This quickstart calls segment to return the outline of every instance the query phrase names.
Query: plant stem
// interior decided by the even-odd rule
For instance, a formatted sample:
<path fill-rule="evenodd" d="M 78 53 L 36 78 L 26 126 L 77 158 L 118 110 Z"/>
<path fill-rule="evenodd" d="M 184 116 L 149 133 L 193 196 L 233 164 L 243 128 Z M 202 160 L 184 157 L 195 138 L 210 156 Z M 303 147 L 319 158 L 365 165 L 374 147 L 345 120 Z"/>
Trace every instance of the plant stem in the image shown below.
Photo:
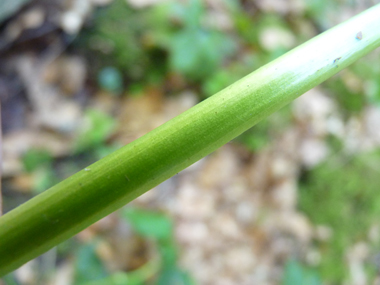
<path fill-rule="evenodd" d="M 72 176 L 6 214 L 0 218 L 0 275 L 6 274 L 77 233 L 98 220 L 123 206 L 145 192 L 217 149 L 308 90 L 319 84 L 380 45 L 380 4 L 324 33 L 314 38 L 245 77 L 223 90 L 149 133 Z"/>

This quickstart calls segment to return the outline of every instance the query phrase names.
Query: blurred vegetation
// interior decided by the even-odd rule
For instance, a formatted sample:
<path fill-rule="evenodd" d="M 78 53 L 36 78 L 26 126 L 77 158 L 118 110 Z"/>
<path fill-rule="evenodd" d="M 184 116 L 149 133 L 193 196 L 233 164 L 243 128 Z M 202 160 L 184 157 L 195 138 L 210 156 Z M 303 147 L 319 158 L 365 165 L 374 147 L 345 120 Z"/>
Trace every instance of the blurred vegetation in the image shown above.
<path fill-rule="evenodd" d="M 76 253 L 75 262 L 75 284 L 82 285 L 86 284 L 90 285 L 110 285 L 127 284 L 131 285 L 150 284 L 164 285 L 168 284 L 189 285 L 194 284 L 190 276 L 179 267 L 177 260 L 177 248 L 173 236 L 173 223 L 166 215 L 156 212 L 128 207 L 125 207 L 121 212 L 121 218 L 132 227 L 135 233 L 145 240 L 153 242 L 154 244 L 157 257 L 153 257 L 140 267 L 134 270 L 127 272 L 123 272 L 109 273 L 104 264 L 99 257 L 96 250 L 96 244 L 101 242 L 100 240 L 81 246 Z"/>
<path fill-rule="evenodd" d="M 93 74 L 101 88 L 117 94 L 124 89 L 132 93 L 138 90 L 143 90 L 146 86 L 158 84 L 166 86 L 165 81 L 174 73 L 182 77 L 185 83 L 194 88 L 200 87 L 201 99 L 212 95 L 231 84 L 255 69 L 285 53 L 291 47 L 279 45 L 273 48 L 264 47 L 260 44 L 259 37 L 260 32 L 269 27 L 292 33 L 290 24 L 277 14 L 259 14 L 255 17 L 250 17 L 238 1 L 227 1 L 223 2 L 233 22 L 234 30 L 228 32 L 219 30 L 215 27 L 205 24 L 208 16 L 204 3 L 199 0 L 192 0 L 185 3 L 180 3 L 176 1 L 168 1 L 145 9 L 135 10 L 127 5 L 124 0 L 116 0 L 110 5 L 94 14 L 92 25 L 88 28 L 83 30 L 76 43 L 78 47 L 83 49 L 87 57 L 92 59 L 88 62 L 94 67 L 89 70 L 99 71 L 97 75 Z M 271 126 L 279 124 L 271 119 L 258 125 L 238 139 L 254 151 L 258 150 L 265 145 L 269 138 L 267 131 Z M 284 120 L 288 122 L 288 115 L 285 115 Z M 167 91 L 173 91 L 170 86 Z M 243 50 L 242 54 L 237 52 Z"/>
<path fill-rule="evenodd" d="M 53 158 L 49 152 L 45 150 L 33 149 L 28 150 L 23 157 L 23 165 L 26 172 L 31 174 L 33 179 L 32 184 L 32 191 L 35 195 L 49 188 L 59 182 L 59 179 L 56 175 L 53 166 Z"/>
<path fill-rule="evenodd" d="M 177 72 L 190 80 L 201 81 L 218 70 L 226 58 L 236 51 L 235 41 L 229 35 L 210 27 L 202 26 L 202 21 L 206 16 L 204 9 L 203 2 L 199 0 L 193 0 L 186 4 L 171 1 L 142 10 L 134 10 L 121 0 L 116 0 L 109 6 L 99 11 L 95 14 L 91 28 L 84 30 L 78 40 L 78 44 L 83 47 L 90 58 L 96 60 L 90 62 L 98 69 L 106 64 L 118 70 L 123 74 L 128 82 L 143 85 L 149 83 L 162 82 L 164 76 L 169 72 Z"/>
<path fill-rule="evenodd" d="M 332 238 L 324 242 L 318 241 L 317 245 L 321 250 L 321 263 L 319 267 L 323 279 L 338 283 L 348 279 L 348 270 L 346 260 L 347 249 L 361 241 L 369 242 L 368 237 L 370 228 L 378 223 L 378 219 L 380 215 L 380 197 L 378 193 L 380 182 L 380 153 L 376 152 L 361 155 L 357 157 L 349 157 L 337 155 L 309 172 L 301 185 L 299 201 L 300 209 L 306 213 L 315 225 L 325 225 L 332 229 Z M 366 269 L 370 276 L 374 276 L 376 269 L 375 264 L 369 259 L 366 264 Z M 379 247 L 379 243 L 371 244 L 374 250 Z"/>
<path fill-rule="evenodd" d="M 30 175 L 32 181 L 31 186 L 32 194 L 38 194 L 51 187 L 70 175 L 78 171 L 89 164 L 104 157 L 120 147 L 118 144 L 108 144 L 107 140 L 114 130 L 116 123 L 115 119 L 100 111 L 93 109 L 88 109 L 84 115 L 85 122 L 76 137 L 73 147 L 73 156 L 69 159 L 55 160 L 51 154 L 45 149 L 29 149 L 23 156 L 22 161 L 25 172 Z"/>
<path fill-rule="evenodd" d="M 316 270 L 311 270 L 307 268 L 294 259 L 289 259 L 291 260 L 288 260 L 285 266 L 284 274 L 283 278 L 282 285 L 321 285 L 322 283 L 319 276 L 318 275 L 315 271 Z"/>
<path fill-rule="evenodd" d="M 77 154 L 84 153 L 92 153 L 95 157 L 96 160 L 102 158 L 113 151 L 117 146 L 106 144 L 108 138 L 110 137 L 114 130 L 116 125 L 116 119 L 104 113 L 94 109 L 90 109 L 85 112 L 85 122 L 82 128 L 77 136 L 74 148 L 74 152 Z"/>
<path fill-rule="evenodd" d="M 74 270 L 72 284 L 77 285 L 140 285 L 144 284 L 167 285 L 173 284 L 180 285 L 191 285 L 195 284 L 190 275 L 184 270 L 180 266 L 178 262 L 178 249 L 174 239 L 173 226 L 173 222 L 166 214 L 155 211 L 139 209 L 127 206 L 119 211 L 119 215 L 123 223 L 132 229 L 132 234 L 138 242 L 135 246 L 134 253 L 139 262 L 135 263 L 134 268 L 130 268 L 126 271 L 113 271 L 108 268 L 106 258 L 101 253 L 101 247 L 110 243 L 109 237 L 105 234 L 100 233 L 95 238 L 88 242 L 82 243 L 75 239 L 70 239 L 60 244 L 57 248 L 53 249 L 41 256 L 39 262 L 33 266 L 33 270 L 38 273 L 38 284 L 48 284 L 49 277 L 54 270 L 56 254 L 63 260 L 72 260 Z M 7 285 L 19 284 L 12 272 L 3 278 Z M 134 258 L 130 256 L 126 258 Z"/>
<path fill-rule="evenodd" d="M 172 284 L 190 285 L 194 284 L 190 276 L 178 266 L 178 252 L 173 235 L 173 230 L 174 230 L 172 221 L 165 215 L 155 212 L 151 212 L 140 209 L 125 208 L 122 214 L 125 219 L 130 222 L 135 231 L 144 238 L 152 238 L 155 240 L 159 254 L 161 258 L 161 262 L 160 271 L 157 276 L 156 283 L 154 283 L 159 285 Z"/>

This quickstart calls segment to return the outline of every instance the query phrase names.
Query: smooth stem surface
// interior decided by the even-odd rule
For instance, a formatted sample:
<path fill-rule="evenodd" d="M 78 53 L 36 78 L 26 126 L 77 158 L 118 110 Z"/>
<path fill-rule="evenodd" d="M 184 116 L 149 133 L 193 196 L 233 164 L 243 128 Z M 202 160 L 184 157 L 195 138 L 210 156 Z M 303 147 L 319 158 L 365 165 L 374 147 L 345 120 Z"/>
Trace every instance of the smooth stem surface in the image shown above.
<path fill-rule="evenodd" d="M 96 221 L 116 210 L 132 200 L 215 150 L 251 127 L 259 121 L 344 68 L 380 45 L 380 4 L 346 22 L 316 37 L 252 73 L 144 136 L 72 176 L 22 205 L 0 218 L 0 275 L 10 272 L 29 260 L 39 255 L 82 230 Z"/>

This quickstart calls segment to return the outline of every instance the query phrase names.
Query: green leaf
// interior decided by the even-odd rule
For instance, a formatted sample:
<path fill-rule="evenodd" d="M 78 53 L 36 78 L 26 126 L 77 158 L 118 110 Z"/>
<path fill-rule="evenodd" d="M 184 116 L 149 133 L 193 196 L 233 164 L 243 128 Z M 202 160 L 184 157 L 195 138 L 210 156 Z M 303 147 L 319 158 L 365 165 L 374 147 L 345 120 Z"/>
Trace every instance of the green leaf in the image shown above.
<path fill-rule="evenodd" d="M 94 109 L 88 109 L 85 114 L 85 124 L 77 140 L 75 148 L 76 152 L 82 152 L 89 149 L 93 148 L 100 147 L 105 143 L 105 141 L 113 131 L 116 124 L 115 119 L 111 117 L 104 113 Z"/>
<path fill-rule="evenodd" d="M 169 217 L 166 216 L 157 212 L 152 212 L 140 209 L 132 208 L 125 208 L 122 212 L 122 216 L 130 222 L 135 231 L 139 234 L 145 237 L 155 238 L 161 240 L 168 240 L 172 238 L 173 228 L 173 224 Z"/>
<path fill-rule="evenodd" d="M 194 284 L 194 283 L 189 274 L 176 267 L 167 267 L 169 268 L 165 268 L 161 271 L 156 284 L 159 285 L 190 285 Z"/>
<path fill-rule="evenodd" d="M 55 173 L 54 169 L 50 167 L 45 167 L 38 169 L 39 170 L 34 173 L 33 189 L 32 189 L 34 194 L 38 194 L 51 187 L 55 184 L 59 182 L 59 180 Z"/>
<path fill-rule="evenodd" d="M 185 8 L 185 15 L 184 13 L 185 20 L 185 24 L 186 28 L 192 29 L 196 29 L 200 27 L 201 17 L 203 16 L 204 12 L 204 8 L 201 0 L 190 0 L 189 3 L 188 7 Z"/>
<path fill-rule="evenodd" d="M 330 282 L 339 282 L 347 277 L 350 270 L 344 260 L 347 250 L 359 241 L 367 239 L 366 234 L 377 221 L 380 214 L 380 201 L 379 190 L 380 178 L 378 169 L 380 169 L 379 153 L 372 152 L 356 157 L 348 157 L 337 154 L 309 172 L 301 185 L 299 196 L 299 209 L 306 214 L 313 224 L 321 224 L 330 227 L 333 231 L 332 237 L 327 241 L 321 244 L 319 248 L 321 253 L 321 262 L 319 269 L 323 278 Z M 375 270 L 375 265 L 369 263 L 365 264 L 366 270 Z"/>
<path fill-rule="evenodd" d="M 36 149 L 31 149 L 25 153 L 22 158 L 23 165 L 25 170 L 28 172 L 32 172 L 37 169 L 41 167 L 51 166 L 49 165 L 52 163 L 53 159 L 51 155 L 48 151 L 44 150 Z"/>
<path fill-rule="evenodd" d="M 204 29 L 201 24 L 201 19 L 204 14 L 203 3 L 199 0 L 190 1 L 188 9 L 183 13 L 184 21 L 184 28 L 173 35 L 169 47 L 170 53 L 170 64 L 172 69 L 184 75 L 196 80 L 203 79 L 216 71 L 221 65 L 226 57 L 234 52 L 236 48 L 234 41 L 227 35 L 211 29 Z"/>
<path fill-rule="evenodd" d="M 232 40 L 227 37 L 217 32 L 211 31 L 207 31 L 200 29 L 186 29 L 174 36 L 172 40 L 171 51 L 171 65 L 174 70 L 187 76 L 194 79 L 202 79 L 212 74 L 223 62 L 226 56 L 231 54 L 235 50 L 235 46 Z"/>
<path fill-rule="evenodd" d="M 75 284 L 78 285 L 85 284 L 91 281 L 99 280 L 107 276 L 107 272 L 104 266 L 95 251 L 96 247 L 96 243 L 93 243 L 81 246 L 77 252 L 76 256 L 75 265 Z"/>
<path fill-rule="evenodd" d="M 285 268 L 285 270 L 282 284 L 285 285 L 320 285 L 322 284 L 317 274 L 314 272 L 305 268 L 298 262 L 292 259 L 291 259 L 286 263 Z"/>
<path fill-rule="evenodd" d="M 285 272 L 283 281 L 283 285 L 304 285 L 303 280 L 304 282 L 303 271 L 301 267 L 296 261 L 292 260 L 291 260 L 289 261 L 288 261 L 285 267 Z"/>
<path fill-rule="evenodd" d="M 158 248 L 162 261 L 164 267 L 171 267 L 176 266 L 177 261 L 178 257 L 178 250 L 176 245 L 174 239 L 170 238 L 172 239 L 160 240 L 158 244 Z"/>
<path fill-rule="evenodd" d="M 5 282 L 6 285 L 19 285 L 19 284 L 16 279 L 14 275 L 14 273 L 12 273 L 5 275 L 1 280 Z"/>

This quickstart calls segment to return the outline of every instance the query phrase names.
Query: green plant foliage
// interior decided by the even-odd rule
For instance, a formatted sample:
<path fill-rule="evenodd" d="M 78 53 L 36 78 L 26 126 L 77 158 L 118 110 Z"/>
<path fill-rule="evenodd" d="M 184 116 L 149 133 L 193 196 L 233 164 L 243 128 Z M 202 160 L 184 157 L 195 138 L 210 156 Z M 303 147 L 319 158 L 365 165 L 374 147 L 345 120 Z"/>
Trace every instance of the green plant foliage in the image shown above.
<path fill-rule="evenodd" d="M 291 107 L 287 106 L 273 114 L 267 118 L 263 120 L 253 127 L 234 140 L 244 145 L 250 150 L 254 152 L 258 151 L 269 144 L 278 135 L 291 124 L 292 120 L 292 113 L 290 108 Z"/>
<path fill-rule="evenodd" d="M 54 170 L 54 168 L 50 167 L 46 167 L 40 169 L 34 173 L 34 180 L 32 192 L 35 194 L 41 193 L 47 189 L 60 181 L 60 180 L 57 176 Z"/>
<path fill-rule="evenodd" d="M 153 284 L 149 281 L 160 271 L 160 261 L 158 258 L 154 258 L 133 271 L 123 272 L 120 271 L 109 274 L 108 271 L 99 257 L 96 252 L 97 241 L 87 244 L 81 245 L 76 252 L 75 257 L 75 285 L 123 285 L 125 284 L 132 285 Z"/>
<path fill-rule="evenodd" d="M 146 58 L 140 39 L 140 35 L 145 28 L 144 19 L 140 14 L 134 11 L 122 0 L 117 0 L 105 8 L 98 11 L 95 16 L 92 28 L 88 30 L 84 31 L 84 35 L 83 39 L 86 46 L 89 46 L 96 56 L 92 57 L 92 60 L 100 60 L 100 65 L 115 66 L 133 78 L 141 78 L 144 72 L 144 66 L 146 63 Z"/>
<path fill-rule="evenodd" d="M 23 165 L 26 172 L 33 174 L 33 178 L 32 193 L 36 194 L 40 193 L 60 181 L 54 171 L 53 164 L 53 158 L 49 152 L 45 150 L 35 149 L 31 149 L 24 154 L 22 158 Z"/>
<path fill-rule="evenodd" d="M 131 285 L 137 285 L 148 284 L 144 281 L 146 281 L 146 276 L 137 276 L 132 273 L 133 274 L 129 273 L 119 272 L 111 275 L 106 278 L 105 278 L 98 280 L 84 283 L 83 285 L 126 285 L 124 284 Z"/>
<path fill-rule="evenodd" d="M 306 177 L 306 179 L 301 186 L 299 201 L 300 209 L 305 212 L 314 224 L 321 224 L 329 226 L 333 231 L 333 235 L 330 241 L 319 243 L 319 248 L 322 255 L 320 269 L 323 279 L 335 282 L 340 282 L 346 278 L 348 270 L 345 261 L 345 251 L 356 242 L 365 240 L 370 226 L 377 222 L 380 215 L 380 197 L 378 193 L 380 183 L 379 168 L 380 170 L 379 154 L 375 153 L 364 155 L 350 159 L 336 156 L 327 162 L 312 170 Z M 371 271 L 371 265 L 367 263 L 367 270 Z"/>
<path fill-rule="evenodd" d="M 203 92 L 206 96 L 207 97 L 211 96 L 217 92 L 221 90 L 227 86 L 232 82 L 236 81 L 236 78 L 239 78 L 237 74 L 232 73 L 225 69 L 223 69 L 215 73 L 207 80 L 205 82 L 202 87 L 203 87 Z"/>
<path fill-rule="evenodd" d="M 363 109 L 366 103 L 367 99 L 361 92 L 356 92 L 347 87 L 343 82 L 341 78 L 335 78 L 325 83 L 325 84 L 332 93 L 333 91 L 334 98 L 342 109 L 342 113 L 347 116 L 360 113 Z"/>
<path fill-rule="evenodd" d="M 111 117 L 104 113 L 94 109 L 88 109 L 85 114 L 85 123 L 84 127 L 79 135 L 75 144 L 75 151 L 78 153 L 88 150 L 92 150 L 102 148 L 106 140 L 112 133 L 116 124 L 115 119 Z"/>
<path fill-rule="evenodd" d="M 14 273 L 9 273 L 11 274 L 7 274 L 7 275 L 2 277 L 1 280 L 7 285 L 19 285 L 19 284 L 16 279 L 14 275 Z"/>
<path fill-rule="evenodd" d="M 308 269 L 294 259 L 289 259 L 285 266 L 284 277 L 283 275 L 282 285 L 321 285 L 322 283 L 318 275 L 315 271 Z"/>
<path fill-rule="evenodd" d="M 224 68 L 217 71 L 203 81 L 202 90 L 205 96 L 209 97 L 218 92 L 239 79 L 249 73 L 249 71 L 256 68 L 260 66 L 260 62 L 261 62 L 255 54 L 249 54 L 242 57 L 239 62 L 234 63 L 229 65 Z"/>
<path fill-rule="evenodd" d="M 294 34 L 291 30 L 289 24 L 280 17 L 273 14 L 269 14 L 259 15 L 258 17 L 250 18 L 241 9 L 242 8 L 237 3 L 230 8 L 235 27 L 235 33 L 239 35 L 240 44 L 245 46 L 245 51 L 243 55 L 239 55 L 239 59 L 221 69 L 220 68 L 210 76 L 205 78 L 202 86 L 202 90 L 206 96 L 210 96 L 221 90 L 251 71 L 261 66 L 266 62 L 270 61 L 280 56 L 290 49 L 288 46 L 279 45 L 270 50 L 266 50 L 259 41 L 260 35 L 266 28 L 274 28 L 278 30 L 287 32 L 290 34 Z"/>
<path fill-rule="evenodd" d="M 259 31 L 257 28 L 253 28 L 251 27 L 256 27 L 257 22 L 255 18 L 253 19 L 243 11 L 239 9 L 238 11 L 234 13 L 233 18 L 236 30 L 236 31 L 241 38 L 247 43 L 256 46 L 258 46 L 259 42 Z"/>
<path fill-rule="evenodd" d="M 315 21 L 317 26 L 321 29 L 324 30 L 328 28 L 330 24 L 327 15 L 333 15 L 337 13 L 338 9 L 338 1 L 334 0 L 335 1 L 327 0 L 308 0 L 310 1 L 305 1 L 307 10 L 307 14 Z"/>
<path fill-rule="evenodd" d="M 188 6 L 181 7 L 183 10 L 183 27 L 177 32 L 173 34 L 170 44 L 170 64 L 173 69 L 178 72 L 193 79 L 200 80 L 214 73 L 221 65 L 226 57 L 234 52 L 236 47 L 233 40 L 225 34 L 213 29 L 203 27 L 200 20 L 205 17 L 205 13 L 202 1 L 198 0 L 190 0 Z"/>
<path fill-rule="evenodd" d="M 83 53 L 88 57 L 91 68 L 90 72 L 96 72 L 100 69 L 110 67 L 111 71 L 106 69 L 105 73 L 91 75 L 98 80 L 98 81 L 103 88 L 119 93 L 123 86 L 122 81 L 127 81 L 138 82 L 138 84 L 149 83 L 158 81 L 161 82 L 166 73 L 166 55 L 156 47 L 156 42 L 149 39 L 148 35 L 150 30 L 161 29 L 161 23 L 155 23 L 151 21 L 155 14 L 150 10 L 135 10 L 128 5 L 126 1 L 122 0 L 115 0 L 109 5 L 102 9 L 98 9 L 94 16 L 92 24 L 89 28 L 84 29 L 76 42 L 77 46 L 83 49 Z"/>
<path fill-rule="evenodd" d="M 180 73 L 193 79 L 201 80 L 215 72 L 222 63 L 225 56 L 231 53 L 234 49 L 233 42 L 220 33 L 199 29 L 187 28 L 177 34 L 173 38 L 170 61 L 172 68 Z"/>
<path fill-rule="evenodd" d="M 44 150 L 36 149 L 32 149 L 28 151 L 23 155 L 22 160 L 24 168 L 27 172 L 32 172 L 42 167 L 50 166 L 53 161 L 53 159 L 51 155 L 48 151 Z"/>
<path fill-rule="evenodd" d="M 135 208 L 125 208 L 123 212 L 122 211 L 122 216 L 130 222 L 136 232 L 140 235 L 145 237 L 154 238 L 161 240 L 170 240 L 172 236 L 173 228 L 173 224 L 171 220 L 165 215 L 158 213 Z"/>
<path fill-rule="evenodd" d="M 367 96 L 368 102 L 378 106 L 380 105 L 380 82 L 379 78 L 380 70 L 380 57 L 373 58 L 373 57 L 366 60 L 353 64 L 351 70 L 361 79 L 366 83 L 365 93 Z"/>
<path fill-rule="evenodd" d="M 195 283 L 194 282 L 188 273 L 182 271 L 180 268 L 176 267 L 168 267 L 161 271 L 159 276 L 156 282 L 157 285 L 192 285 Z"/>
<path fill-rule="evenodd" d="M 81 246 L 78 250 L 76 254 L 75 261 L 75 284 L 78 285 L 84 284 L 88 284 L 92 281 L 100 280 L 107 277 L 107 272 L 103 264 L 97 255 L 95 250 L 96 248 L 96 242 Z"/>
<path fill-rule="evenodd" d="M 157 244 L 157 248 L 161 258 L 161 268 L 156 279 L 157 279 L 155 284 L 160 285 L 170 284 L 187 285 L 194 284 L 190 276 L 178 266 L 178 250 L 173 237 L 173 223 L 170 218 L 163 214 L 155 212 L 134 208 L 126 207 L 122 212 L 122 217 L 126 219 L 132 226 L 136 233 L 146 238 L 153 238 Z"/>
<path fill-rule="evenodd" d="M 202 20 L 208 16 L 201 0 L 191 0 L 186 4 L 170 1 L 156 5 L 149 9 L 139 11 L 131 9 L 123 0 L 116 0 L 108 7 L 98 12 L 94 19 L 94 23 L 91 29 L 85 30 L 82 42 L 94 52 L 96 56 L 91 56 L 97 62 L 98 68 L 109 66 L 120 71 L 133 81 L 160 82 L 167 73 L 169 68 L 192 80 L 203 80 L 218 70 L 228 56 L 232 55 L 236 50 L 235 41 L 227 34 L 202 24 Z M 109 80 L 113 86 L 116 77 L 107 73 L 100 77 L 101 86 L 109 88 Z"/>
<path fill-rule="evenodd" d="M 244 133 L 236 139 L 236 141 L 241 143 L 247 147 L 251 151 L 255 152 L 261 149 L 266 145 L 268 144 L 270 140 L 269 129 L 270 123 L 268 119 L 265 119 L 265 120 L 259 123 L 255 126 L 249 130 Z"/>
<path fill-rule="evenodd" d="M 125 208 L 122 212 L 122 217 L 126 219 L 132 226 L 135 231 L 140 235 L 146 238 L 152 238 L 156 240 L 158 244 L 158 250 L 162 259 L 163 264 L 171 267 L 176 264 L 177 256 L 177 249 L 173 237 L 173 224 L 171 220 L 165 215 L 158 213 L 135 208 Z"/>

